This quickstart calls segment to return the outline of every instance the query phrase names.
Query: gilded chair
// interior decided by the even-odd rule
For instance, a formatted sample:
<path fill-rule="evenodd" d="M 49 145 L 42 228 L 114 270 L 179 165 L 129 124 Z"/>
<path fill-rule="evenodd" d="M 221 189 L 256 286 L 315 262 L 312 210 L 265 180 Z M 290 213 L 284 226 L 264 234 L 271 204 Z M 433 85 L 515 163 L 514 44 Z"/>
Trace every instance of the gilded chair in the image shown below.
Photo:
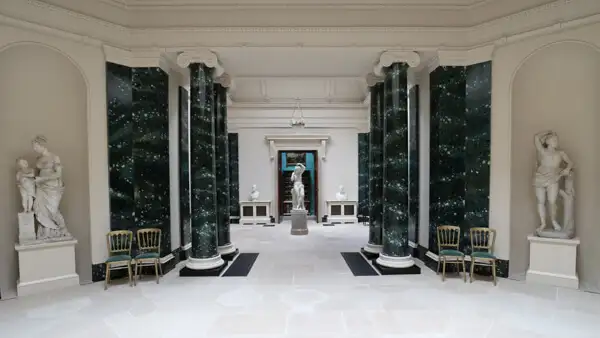
<path fill-rule="evenodd" d="M 438 264 L 436 272 L 439 274 L 440 262 L 442 262 L 442 281 L 445 281 L 446 264 L 455 264 L 459 265 L 462 264 L 463 270 L 463 278 L 466 283 L 465 255 L 459 249 L 461 234 L 461 229 L 457 226 L 452 226 L 446 225 L 444 226 L 438 226 L 437 230 L 438 256 Z"/>
<path fill-rule="evenodd" d="M 105 290 L 107 289 L 110 282 L 110 274 L 111 270 L 128 269 L 129 284 L 132 285 L 131 251 L 133 236 L 132 231 L 124 230 L 112 231 L 107 234 L 107 243 L 109 256 L 105 263 L 106 267 Z"/>
<path fill-rule="evenodd" d="M 474 270 L 474 266 L 477 265 L 491 267 L 492 271 L 494 285 L 496 285 L 496 258 L 493 253 L 495 239 L 496 237 L 496 231 L 493 229 L 479 227 L 475 228 L 471 228 L 470 231 L 471 245 L 472 251 L 471 255 L 470 278 L 470 282 L 473 282 Z"/>
<path fill-rule="evenodd" d="M 145 266 L 154 266 L 157 285 L 159 282 L 159 270 L 162 276 L 162 269 L 160 261 L 161 229 L 151 228 L 146 229 L 141 229 L 137 231 L 137 241 L 139 253 L 135 258 L 135 271 L 134 286 L 138 276 L 138 266 L 140 275 L 141 277 L 141 269 Z"/>

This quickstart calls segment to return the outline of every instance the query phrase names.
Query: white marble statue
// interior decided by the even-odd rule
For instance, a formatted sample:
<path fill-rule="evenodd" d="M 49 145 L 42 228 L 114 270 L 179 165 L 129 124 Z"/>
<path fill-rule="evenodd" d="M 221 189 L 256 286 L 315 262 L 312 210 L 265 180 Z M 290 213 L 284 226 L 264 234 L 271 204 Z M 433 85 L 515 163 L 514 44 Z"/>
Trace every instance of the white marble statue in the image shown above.
<path fill-rule="evenodd" d="M 47 141 L 45 137 L 41 136 L 37 136 L 32 142 L 33 149 L 38 155 L 36 161 L 37 175 L 35 178 L 35 197 L 33 205 L 33 211 L 38 224 L 37 237 L 38 240 L 43 240 L 65 238 L 70 238 L 71 236 L 66 227 L 64 219 L 59 209 L 60 204 L 64 190 L 62 175 L 62 166 L 59 157 L 50 152 L 46 146 Z"/>
<path fill-rule="evenodd" d="M 537 229 L 536 234 L 541 237 L 570 238 L 574 237 L 574 221 L 573 217 L 574 189 L 574 182 L 573 164 L 565 152 L 558 148 L 558 137 L 556 133 L 551 131 L 545 131 L 535 135 L 535 144 L 537 151 L 537 168 L 534 177 L 534 184 L 537 201 L 537 207 L 540 220 L 540 225 Z M 563 225 L 559 223 L 557 218 L 558 204 L 558 195 L 562 196 Z M 547 230 L 547 218 L 548 218 L 546 205 L 548 205 L 549 215 L 550 220 L 553 230 Z M 564 189 L 559 188 L 563 180 Z"/>
<path fill-rule="evenodd" d="M 259 192 L 256 185 L 252 185 L 252 189 L 249 195 L 249 200 L 252 201 L 257 201 L 259 197 Z"/>
<path fill-rule="evenodd" d="M 295 167 L 293 172 L 291 176 L 291 179 L 293 183 L 292 194 L 292 210 L 305 210 L 304 201 L 304 197 L 305 195 L 304 190 L 304 186 L 302 182 L 302 175 L 305 170 L 306 169 L 304 165 L 299 163 Z"/>
<path fill-rule="evenodd" d="M 348 198 L 343 185 L 341 185 L 339 186 L 339 190 L 336 194 L 336 199 L 339 201 L 347 201 Z"/>
<path fill-rule="evenodd" d="M 17 172 L 16 176 L 17 184 L 20 192 L 22 203 L 23 213 L 29 213 L 33 211 L 33 204 L 35 193 L 35 173 L 33 169 L 29 167 L 29 163 L 23 158 L 19 158 L 17 161 Z"/>

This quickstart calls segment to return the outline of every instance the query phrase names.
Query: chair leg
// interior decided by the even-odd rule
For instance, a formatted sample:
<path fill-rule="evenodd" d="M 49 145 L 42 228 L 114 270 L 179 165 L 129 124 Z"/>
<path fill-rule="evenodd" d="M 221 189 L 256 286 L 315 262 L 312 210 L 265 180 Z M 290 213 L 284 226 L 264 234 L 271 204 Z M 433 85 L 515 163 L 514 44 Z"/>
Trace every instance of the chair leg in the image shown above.
<path fill-rule="evenodd" d="M 159 283 L 159 260 L 155 260 L 155 264 L 154 262 L 155 267 L 156 281 L 158 285 Z"/>
<path fill-rule="evenodd" d="M 495 287 L 497 283 L 496 278 L 496 263 L 494 259 L 492 262 L 492 267 L 493 283 Z"/>
<path fill-rule="evenodd" d="M 465 284 L 466 282 L 466 278 L 467 274 L 466 273 L 465 258 L 463 256 L 462 261 L 463 273 L 463 277 Z"/>
<path fill-rule="evenodd" d="M 475 262 L 472 258 L 471 260 L 470 273 L 470 283 L 474 282 L 473 281 L 474 270 Z"/>
<path fill-rule="evenodd" d="M 439 256 L 438 255 L 438 259 L 436 273 L 437 274 L 439 275 L 440 265 L 440 260 L 443 259 Z"/>
<path fill-rule="evenodd" d="M 163 275 L 162 266 L 160 262 L 160 259 L 158 263 L 159 269 L 159 274 L 162 278 Z"/>
<path fill-rule="evenodd" d="M 128 270 L 128 276 L 129 282 L 129 286 L 133 286 L 132 279 L 132 271 L 131 262 L 130 260 L 127 264 Z"/>
<path fill-rule="evenodd" d="M 135 272 L 133 280 L 134 284 L 135 287 L 137 285 L 138 271 L 138 262 L 137 260 L 135 261 L 134 270 Z"/>
<path fill-rule="evenodd" d="M 444 257 L 442 265 L 442 281 L 445 281 L 446 265 L 446 260 Z"/>
<path fill-rule="evenodd" d="M 104 289 L 107 290 L 109 282 L 110 282 L 110 264 L 108 263 L 106 263 L 105 284 L 105 285 Z"/>

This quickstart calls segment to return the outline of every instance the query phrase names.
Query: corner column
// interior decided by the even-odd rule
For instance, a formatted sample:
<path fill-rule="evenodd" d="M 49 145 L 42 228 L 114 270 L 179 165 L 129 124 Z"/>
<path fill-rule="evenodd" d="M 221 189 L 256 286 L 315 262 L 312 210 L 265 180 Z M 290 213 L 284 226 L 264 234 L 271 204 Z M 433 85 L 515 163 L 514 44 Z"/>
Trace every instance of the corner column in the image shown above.
<path fill-rule="evenodd" d="M 385 75 L 384 86 L 383 143 L 383 227 L 382 250 L 374 264 L 382 274 L 420 274 L 420 268 L 414 264 L 409 243 L 409 215 L 410 205 L 409 186 L 410 160 L 409 129 L 410 121 L 408 99 L 408 82 L 407 71 L 409 67 L 419 66 L 420 58 L 416 52 L 394 51 L 386 51 L 381 55 L 380 60 L 374 71 L 375 75 Z"/>
<path fill-rule="evenodd" d="M 223 70 L 218 63 L 216 55 L 209 51 L 195 51 L 181 53 L 176 61 L 180 67 L 190 67 L 190 118 L 189 122 L 190 136 L 189 142 L 190 146 L 191 207 L 191 248 L 189 258 L 184 268 L 180 270 L 180 276 L 218 276 L 228 264 L 222 259 L 218 249 L 218 221 L 217 202 L 216 141 L 217 121 L 215 111 L 213 75 L 222 76 Z"/>
<path fill-rule="evenodd" d="M 368 208 L 369 212 L 369 236 L 368 243 L 360 250 L 368 259 L 374 259 L 378 257 L 382 249 L 383 196 L 383 119 L 384 97 L 383 82 L 383 77 L 378 77 L 373 74 L 369 74 L 367 78 L 367 83 L 370 88 L 370 126 L 368 166 L 369 168 Z"/>
<path fill-rule="evenodd" d="M 230 261 L 237 255 L 239 251 L 231 241 L 230 232 L 230 173 L 229 150 L 229 142 L 227 126 L 227 88 L 231 83 L 231 78 L 226 74 L 222 74 L 216 81 L 214 85 L 214 100 L 216 120 L 216 130 L 215 134 L 216 146 L 216 184 L 217 216 L 218 240 L 218 246 L 217 250 L 223 259 Z"/>

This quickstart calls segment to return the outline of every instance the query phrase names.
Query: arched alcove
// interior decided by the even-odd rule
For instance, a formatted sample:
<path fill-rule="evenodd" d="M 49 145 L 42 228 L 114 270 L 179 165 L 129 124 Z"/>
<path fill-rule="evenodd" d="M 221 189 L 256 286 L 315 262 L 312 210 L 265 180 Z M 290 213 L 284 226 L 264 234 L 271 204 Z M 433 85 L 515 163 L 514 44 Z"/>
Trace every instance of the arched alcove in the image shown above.
<path fill-rule="evenodd" d="M 578 259 L 578 268 L 582 288 L 598 289 L 600 285 L 600 271 L 597 264 L 600 259 L 600 228 L 598 224 L 600 214 L 597 176 L 600 172 L 598 153 L 600 138 L 598 134 L 600 107 L 600 53 L 593 47 L 579 42 L 563 42 L 547 46 L 533 53 L 519 68 L 514 78 L 512 88 L 511 145 L 511 160 L 510 271 L 513 276 L 524 275 L 529 264 L 529 244 L 526 237 L 533 232 L 539 223 L 532 181 L 536 160 L 536 152 L 532 138 L 539 131 L 552 130 L 558 133 L 560 146 L 575 163 L 576 194 L 575 217 L 577 236 L 581 238 Z"/>
<path fill-rule="evenodd" d="M 40 44 L 17 44 L 0 51 L 0 189 L 3 193 L 0 197 L 0 279 L 0 287 L 4 293 L 8 294 L 15 289 L 18 276 L 17 257 L 14 246 L 18 236 L 17 213 L 20 209 L 20 198 L 15 180 L 15 158 L 22 156 L 29 160 L 32 166 L 35 158 L 31 146 L 31 139 L 37 134 L 42 134 L 47 137 L 49 150 L 60 157 L 64 169 L 63 174 L 66 190 L 61 203 L 61 209 L 69 229 L 79 242 L 76 248 L 77 271 L 82 280 L 91 280 L 90 220 L 89 203 L 88 157 L 87 136 L 87 94 L 86 83 L 79 69 L 66 56 L 55 50 Z"/>

